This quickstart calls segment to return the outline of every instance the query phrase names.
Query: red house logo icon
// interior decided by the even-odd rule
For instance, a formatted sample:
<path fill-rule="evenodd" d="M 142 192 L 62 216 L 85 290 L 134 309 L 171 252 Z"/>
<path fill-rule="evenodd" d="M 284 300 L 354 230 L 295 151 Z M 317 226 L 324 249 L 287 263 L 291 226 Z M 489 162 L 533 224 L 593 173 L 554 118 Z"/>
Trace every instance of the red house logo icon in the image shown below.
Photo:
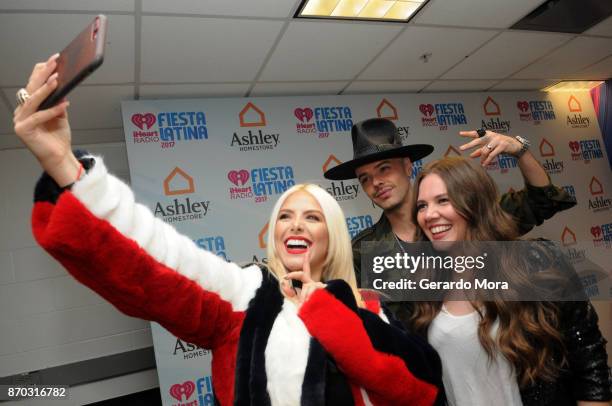
<path fill-rule="evenodd" d="M 561 237 L 561 241 L 564 246 L 566 246 L 575 245 L 577 241 L 575 233 L 572 231 L 566 226 L 563 231 Z"/>
<path fill-rule="evenodd" d="M 568 107 L 570 112 L 582 112 L 581 104 L 580 103 L 574 95 L 571 95 L 569 99 L 568 100 Z"/>
<path fill-rule="evenodd" d="M 188 175 L 185 171 L 178 167 L 173 168 L 175 169 L 163 180 L 164 194 L 167 196 L 195 193 L 194 181 L 192 177 Z"/>
<path fill-rule="evenodd" d="M 398 120 L 398 115 L 397 110 L 393 104 L 389 102 L 385 97 L 376 108 L 378 118 L 385 118 L 391 120 Z"/>
<path fill-rule="evenodd" d="M 499 104 L 496 102 L 489 96 L 486 100 L 483 106 L 484 111 L 485 115 L 490 116 L 494 116 L 499 115 L 501 114 L 501 110 Z"/>
<path fill-rule="evenodd" d="M 342 163 L 339 159 L 337 159 L 332 153 L 324 163 L 322 167 L 323 171 L 324 172 L 325 172 L 331 167 L 337 166 L 338 165 Z"/>
<path fill-rule="evenodd" d="M 553 145 L 548 141 L 544 138 L 543 138 L 539 145 L 539 149 L 541 157 L 550 157 L 555 156 L 555 151 Z"/>
<path fill-rule="evenodd" d="M 245 105 L 245 107 L 239 112 L 240 126 L 243 127 L 257 127 L 266 125 L 265 113 L 252 103 L 250 102 Z"/>
<path fill-rule="evenodd" d="M 602 195 L 604 192 L 602 183 L 594 176 L 593 176 L 590 183 L 589 188 L 591 194 L 595 196 L 598 195 Z"/>

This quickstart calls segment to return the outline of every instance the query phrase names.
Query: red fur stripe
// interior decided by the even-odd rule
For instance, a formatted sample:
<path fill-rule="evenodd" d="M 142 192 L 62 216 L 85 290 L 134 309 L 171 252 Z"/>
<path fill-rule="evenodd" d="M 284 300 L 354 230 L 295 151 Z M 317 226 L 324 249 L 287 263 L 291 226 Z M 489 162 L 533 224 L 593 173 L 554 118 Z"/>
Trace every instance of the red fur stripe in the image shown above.
<path fill-rule="evenodd" d="M 366 308 L 370 311 L 376 314 L 379 314 L 381 310 L 380 302 L 376 300 L 377 301 L 365 301 Z"/>
<path fill-rule="evenodd" d="M 158 262 L 131 240 L 121 234 L 109 223 L 94 216 L 70 192 L 64 192 L 56 205 L 45 202 L 35 203 L 32 218 L 33 232 L 38 243 L 54 257 L 79 281 L 97 292 L 123 312 L 128 315 L 158 322 L 178 337 L 214 351 L 219 347 L 221 352 L 235 352 L 240 330 L 245 313 L 233 311 L 229 302 L 223 300 L 216 294 L 204 290 L 200 285 Z M 232 404 L 235 362 L 235 353 L 225 365 L 213 365 L 215 380 L 215 392 L 223 404 Z"/>
<path fill-rule="evenodd" d="M 380 300 L 380 295 L 376 292 L 369 290 L 360 290 L 359 292 L 365 304 L 367 309 L 376 314 L 380 314 L 381 309 Z"/>
<path fill-rule="evenodd" d="M 365 388 L 371 401 L 378 405 L 400 404 L 420 406 L 433 405 L 438 389 L 433 385 L 416 378 L 408 369 L 402 359 L 398 356 L 377 351 L 373 346 L 358 315 L 347 307 L 326 290 L 320 289 L 301 307 L 299 314 L 311 335 L 316 338 L 333 357 L 352 383 Z"/>

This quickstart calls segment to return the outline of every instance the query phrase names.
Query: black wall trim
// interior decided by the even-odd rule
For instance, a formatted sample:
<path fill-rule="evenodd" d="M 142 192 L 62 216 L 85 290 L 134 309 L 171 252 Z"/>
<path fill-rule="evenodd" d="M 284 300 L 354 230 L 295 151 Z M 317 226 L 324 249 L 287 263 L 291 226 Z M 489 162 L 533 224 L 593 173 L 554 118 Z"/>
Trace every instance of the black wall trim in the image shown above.
<path fill-rule="evenodd" d="M 141 349 L 126 352 L 84 361 L 77 362 L 30 372 L 22 374 L 18 374 L 0 378 L 0 385 L 35 385 L 63 385 L 74 386 L 151 369 L 156 368 L 153 346 Z"/>

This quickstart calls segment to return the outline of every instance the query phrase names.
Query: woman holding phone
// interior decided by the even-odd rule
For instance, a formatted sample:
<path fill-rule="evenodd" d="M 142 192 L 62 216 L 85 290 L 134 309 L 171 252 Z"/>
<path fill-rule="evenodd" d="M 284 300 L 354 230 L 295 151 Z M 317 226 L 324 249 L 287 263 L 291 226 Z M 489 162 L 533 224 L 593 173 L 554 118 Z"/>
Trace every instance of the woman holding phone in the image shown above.
<path fill-rule="evenodd" d="M 93 289 L 128 315 L 158 322 L 180 338 L 213 351 L 212 367 L 215 395 L 220 404 L 320 405 L 324 404 L 425 405 L 442 404 L 444 395 L 441 389 L 440 360 L 425 341 L 393 326 L 377 301 L 364 301 L 357 288 L 353 270 L 350 240 L 341 208 L 332 197 L 317 185 L 296 185 L 281 196 L 272 211 L 268 236 L 268 267 L 255 264 L 242 268 L 201 249 L 169 225 L 155 218 L 147 208 L 135 202 L 133 194 L 127 185 L 108 173 L 101 158 L 72 153 L 66 101 L 46 110 L 37 111 L 38 105 L 58 84 L 54 74 L 56 56 L 34 68 L 26 89 L 29 96 L 14 112 L 15 132 L 39 161 L 45 173 L 37 184 L 32 222 L 36 240 L 82 283 Z M 302 288 L 292 288 L 291 281 L 301 281 Z"/>
<path fill-rule="evenodd" d="M 611 384 L 604 339 L 597 326 L 597 316 L 589 301 L 562 302 L 476 301 L 456 301 L 420 302 L 413 304 L 407 323 L 413 330 L 424 335 L 441 356 L 443 367 L 443 379 L 450 405 L 462 406 L 491 405 L 558 406 L 582 406 L 609 405 Z M 417 240 L 432 242 L 443 246 L 454 241 L 511 241 L 517 239 L 516 225 L 498 204 L 498 195 L 495 183 L 482 167 L 475 165 L 465 158 L 455 157 L 441 159 L 428 164 L 416 178 L 412 218 L 418 226 Z M 499 264 L 513 270 L 525 270 L 514 265 L 533 259 L 548 260 L 547 251 L 541 251 L 544 255 L 528 258 L 502 258 Z M 543 270 L 556 267 L 556 262 L 549 262 Z M 552 252 L 550 258 L 559 258 Z"/>

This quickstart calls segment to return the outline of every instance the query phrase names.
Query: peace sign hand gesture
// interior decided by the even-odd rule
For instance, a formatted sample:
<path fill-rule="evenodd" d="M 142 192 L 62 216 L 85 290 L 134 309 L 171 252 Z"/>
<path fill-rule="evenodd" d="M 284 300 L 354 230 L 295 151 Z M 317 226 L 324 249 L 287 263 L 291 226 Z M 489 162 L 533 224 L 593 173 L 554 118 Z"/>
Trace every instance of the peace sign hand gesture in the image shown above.
<path fill-rule="evenodd" d="M 285 275 L 281 285 L 282 290 L 286 297 L 293 301 L 298 307 L 305 303 L 316 290 L 327 287 L 324 283 L 315 281 L 311 278 L 310 261 L 310 253 L 308 250 L 304 255 L 304 260 L 301 271 L 296 271 L 290 272 Z M 302 282 L 302 287 L 293 288 L 291 282 L 293 280 Z"/>

